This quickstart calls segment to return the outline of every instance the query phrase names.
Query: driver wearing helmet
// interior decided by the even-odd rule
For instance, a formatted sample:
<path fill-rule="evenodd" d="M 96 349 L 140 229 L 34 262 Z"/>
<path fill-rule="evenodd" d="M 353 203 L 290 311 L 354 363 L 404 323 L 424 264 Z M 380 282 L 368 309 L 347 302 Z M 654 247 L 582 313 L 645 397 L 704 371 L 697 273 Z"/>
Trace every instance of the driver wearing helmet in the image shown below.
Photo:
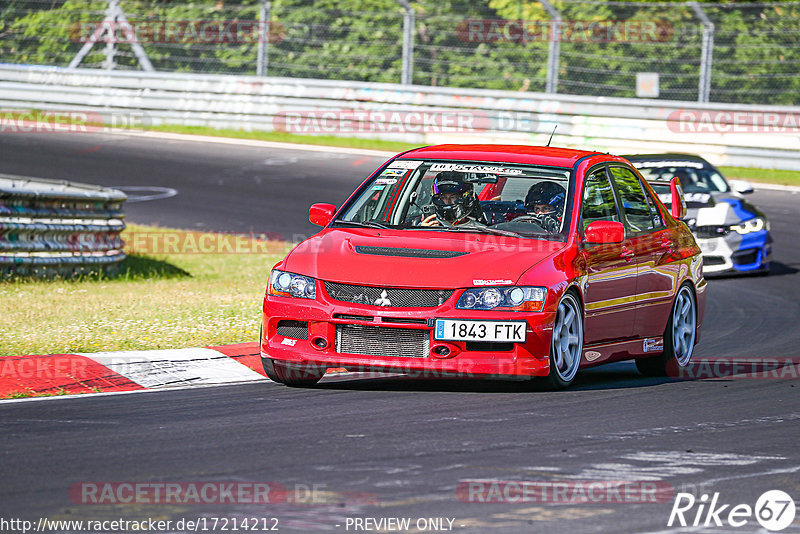
<path fill-rule="evenodd" d="M 524 217 L 531 219 L 544 229 L 550 232 L 556 232 L 560 231 L 566 195 L 566 191 L 564 187 L 553 182 L 547 181 L 543 181 L 531 186 L 526 196 L 524 204 L 528 215 Z"/>
<path fill-rule="evenodd" d="M 482 211 L 472 183 L 465 182 L 462 174 L 454 171 L 445 171 L 437 174 L 433 181 L 431 191 L 431 201 L 436 212 L 422 219 L 419 225 L 424 226 L 443 226 L 463 225 L 469 223 L 485 223 L 484 216 Z"/>

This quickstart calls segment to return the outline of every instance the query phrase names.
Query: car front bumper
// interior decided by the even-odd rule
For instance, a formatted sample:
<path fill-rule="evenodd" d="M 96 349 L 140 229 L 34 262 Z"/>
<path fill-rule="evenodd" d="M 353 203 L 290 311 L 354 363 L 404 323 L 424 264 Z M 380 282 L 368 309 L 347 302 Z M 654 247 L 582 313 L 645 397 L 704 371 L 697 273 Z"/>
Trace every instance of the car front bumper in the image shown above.
<path fill-rule="evenodd" d="M 704 275 L 722 274 L 751 273 L 767 270 L 771 259 L 771 246 L 772 240 L 768 230 L 742 235 L 732 232 L 724 236 L 709 238 L 696 237 L 696 241 L 702 252 L 704 258 L 703 271 Z"/>
<path fill-rule="evenodd" d="M 533 376 L 546 376 L 549 372 L 549 354 L 555 312 L 532 313 L 456 310 L 451 302 L 432 308 L 393 308 L 363 305 L 331 300 L 319 291 L 316 300 L 268 296 L 264 299 L 261 345 L 261 356 L 308 366 L 331 368 L 344 368 L 352 372 L 400 372 L 419 377 L 512 378 L 521 379 Z M 467 319 L 526 322 L 526 341 L 522 343 L 493 344 L 484 342 L 438 341 L 433 338 L 433 322 L 435 318 Z M 436 352 L 438 347 L 446 347 L 448 354 L 444 356 Z"/>

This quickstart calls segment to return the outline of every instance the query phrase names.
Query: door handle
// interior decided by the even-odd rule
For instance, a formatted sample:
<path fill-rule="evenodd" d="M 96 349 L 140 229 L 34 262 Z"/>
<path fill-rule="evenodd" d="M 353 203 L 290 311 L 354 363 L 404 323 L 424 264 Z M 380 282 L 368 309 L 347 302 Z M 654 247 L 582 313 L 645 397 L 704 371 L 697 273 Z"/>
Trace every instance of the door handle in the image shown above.
<path fill-rule="evenodd" d="M 669 240 L 664 240 L 663 242 L 662 240 L 661 248 L 666 249 L 672 249 L 673 246 L 673 242 Z"/>
<path fill-rule="evenodd" d="M 628 261 L 632 261 L 630 260 L 635 256 L 635 252 L 632 250 L 626 248 L 621 252 L 620 256 Z"/>

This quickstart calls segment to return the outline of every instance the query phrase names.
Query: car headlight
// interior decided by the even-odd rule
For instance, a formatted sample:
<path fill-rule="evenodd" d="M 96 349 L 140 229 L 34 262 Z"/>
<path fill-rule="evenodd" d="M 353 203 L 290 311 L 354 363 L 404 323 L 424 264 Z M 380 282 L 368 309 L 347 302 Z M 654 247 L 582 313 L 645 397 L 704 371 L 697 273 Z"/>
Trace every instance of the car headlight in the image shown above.
<path fill-rule="evenodd" d="M 479 310 L 528 311 L 539 311 L 543 309 L 547 291 L 545 287 L 488 287 L 486 288 L 473 288 L 465 290 L 456 304 L 456 309 Z"/>
<path fill-rule="evenodd" d="M 757 232 L 765 229 L 769 230 L 769 223 L 763 218 L 757 217 L 732 226 L 731 224 L 730 229 L 742 235 L 753 232 Z"/>
<path fill-rule="evenodd" d="M 316 295 L 315 286 L 315 280 L 310 277 L 282 271 L 276 269 L 271 271 L 270 276 L 268 290 L 268 295 L 300 298 L 315 299 Z"/>

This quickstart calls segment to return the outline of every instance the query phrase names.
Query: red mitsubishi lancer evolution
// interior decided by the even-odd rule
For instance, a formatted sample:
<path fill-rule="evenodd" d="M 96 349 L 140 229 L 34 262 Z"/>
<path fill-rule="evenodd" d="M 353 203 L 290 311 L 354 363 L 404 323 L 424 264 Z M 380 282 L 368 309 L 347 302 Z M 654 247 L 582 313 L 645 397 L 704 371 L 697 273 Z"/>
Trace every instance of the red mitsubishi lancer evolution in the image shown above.
<path fill-rule="evenodd" d="M 401 153 L 377 169 L 340 208 L 329 204 L 312 204 L 308 218 L 324 229 L 300 244 L 272 269 L 263 305 L 261 355 L 267 377 L 290 386 L 309 386 L 320 380 L 328 368 L 405 373 L 413 376 L 524 379 L 544 376 L 555 389 L 570 386 L 580 368 L 631 358 L 645 375 L 669 375 L 688 365 L 699 336 L 705 305 L 706 282 L 702 275 L 702 255 L 688 227 L 681 220 L 686 210 L 679 182 L 673 180 L 670 211 L 626 159 L 601 153 L 548 147 L 456 144 L 425 147 Z"/>

